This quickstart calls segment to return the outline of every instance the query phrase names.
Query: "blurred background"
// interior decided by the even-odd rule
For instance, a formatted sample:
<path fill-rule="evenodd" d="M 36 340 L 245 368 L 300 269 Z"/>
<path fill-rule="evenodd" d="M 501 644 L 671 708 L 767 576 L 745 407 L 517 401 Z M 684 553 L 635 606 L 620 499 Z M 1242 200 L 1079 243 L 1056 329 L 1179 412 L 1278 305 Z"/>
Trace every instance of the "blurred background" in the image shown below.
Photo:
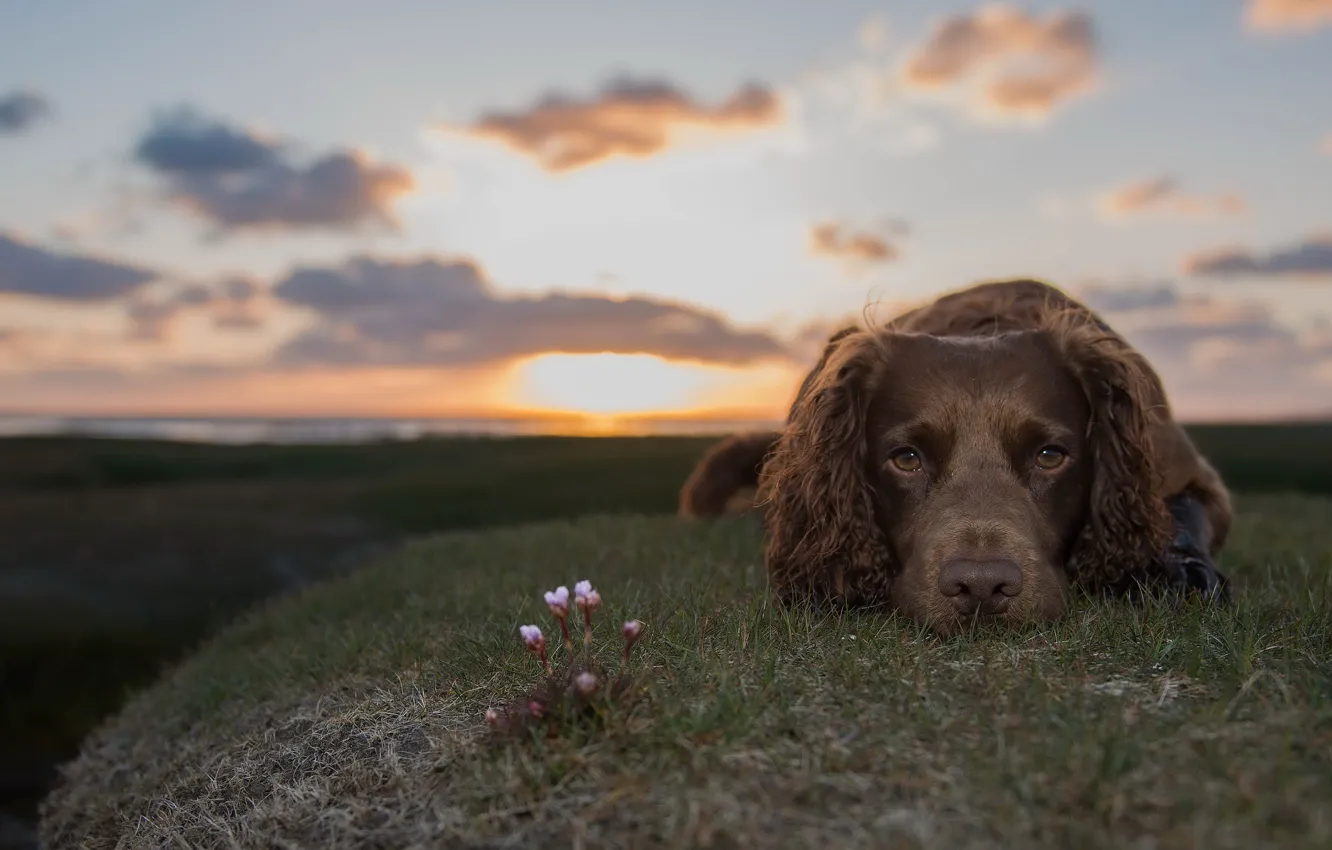
<path fill-rule="evenodd" d="M 777 423 L 826 335 L 846 320 L 874 320 L 982 278 L 1039 276 L 1086 300 L 1154 361 L 1181 417 L 1236 489 L 1332 492 L 1332 8 L 1328 0 L 1110 0 L 1086 3 L 742 0 L 658 3 L 235 1 L 224 3 L 46 1 L 0 3 L 0 843 L 22 846 L 36 801 L 85 733 L 129 694 L 252 603 L 349 569 L 413 534 L 609 511 L 672 513 L 681 481 L 717 434 Z"/>

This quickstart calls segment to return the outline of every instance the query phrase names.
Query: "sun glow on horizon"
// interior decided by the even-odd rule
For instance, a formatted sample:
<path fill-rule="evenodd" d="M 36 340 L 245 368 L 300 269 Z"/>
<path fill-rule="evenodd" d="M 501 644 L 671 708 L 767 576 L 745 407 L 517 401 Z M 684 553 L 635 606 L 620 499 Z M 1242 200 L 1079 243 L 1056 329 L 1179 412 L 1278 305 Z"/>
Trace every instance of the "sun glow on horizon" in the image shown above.
<path fill-rule="evenodd" d="M 773 406 L 773 376 L 764 376 L 772 367 L 731 367 L 670 360 L 650 354 L 620 354 L 607 352 L 594 354 L 546 353 L 516 363 L 510 391 L 514 399 L 538 409 L 581 414 L 599 418 L 702 412 L 716 408 L 765 410 Z M 788 382 L 786 368 L 777 367 L 776 387 Z M 786 403 L 784 388 L 777 400 L 780 406 Z"/>

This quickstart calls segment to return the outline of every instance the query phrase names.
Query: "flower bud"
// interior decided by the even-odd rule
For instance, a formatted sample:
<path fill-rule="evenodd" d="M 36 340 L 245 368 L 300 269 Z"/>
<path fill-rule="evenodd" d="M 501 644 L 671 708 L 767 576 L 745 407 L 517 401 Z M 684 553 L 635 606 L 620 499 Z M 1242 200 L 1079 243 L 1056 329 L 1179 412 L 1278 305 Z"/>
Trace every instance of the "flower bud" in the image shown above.
<path fill-rule="evenodd" d="M 521 635 L 527 646 L 531 650 L 536 651 L 544 647 L 544 637 L 539 627 L 535 625 L 522 625 L 519 630 Z"/>
<path fill-rule="evenodd" d="M 554 616 L 560 619 L 565 618 L 568 614 L 568 602 L 569 592 L 566 586 L 561 585 L 554 591 L 549 591 L 544 594 L 544 599 Z"/>
<path fill-rule="evenodd" d="M 578 674 L 574 679 L 574 685 L 575 689 L 581 696 L 588 697 L 595 693 L 600 684 L 598 678 L 590 672 L 585 671 Z"/>
<path fill-rule="evenodd" d="M 635 619 L 624 623 L 623 628 L 624 638 L 630 643 L 636 641 L 641 635 L 644 625 L 641 621 Z"/>

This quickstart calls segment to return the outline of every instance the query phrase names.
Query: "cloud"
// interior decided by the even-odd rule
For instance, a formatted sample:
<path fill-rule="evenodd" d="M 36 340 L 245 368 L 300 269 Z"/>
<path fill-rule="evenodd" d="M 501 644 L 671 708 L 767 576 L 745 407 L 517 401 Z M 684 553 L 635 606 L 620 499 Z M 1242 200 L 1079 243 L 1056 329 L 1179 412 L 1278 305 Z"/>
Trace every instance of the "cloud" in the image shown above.
<path fill-rule="evenodd" d="M 877 53 L 883 51 L 890 42 L 890 31 L 887 23 L 882 17 L 871 17 L 864 21 L 857 32 L 857 40 L 860 47 L 868 53 Z"/>
<path fill-rule="evenodd" d="M 772 90 L 757 84 L 747 85 L 716 106 L 703 105 L 668 82 L 622 78 L 609 82 L 594 97 L 581 99 L 557 92 L 548 94 L 525 111 L 487 113 L 463 131 L 475 137 L 495 141 L 537 161 L 546 170 L 558 173 L 583 168 L 615 157 L 644 158 L 659 154 L 676 144 L 682 130 L 747 131 L 779 124 L 785 115 L 780 99 Z"/>
<path fill-rule="evenodd" d="M 275 297 L 312 312 L 318 321 L 283 347 L 278 358 L 287 363 L 331 365 L 425 365 L 456 366 L 500 362 L 540 353 L 645 353 L 673 359 L 735 364 L 788 357 L 784 344 L 767 333 L 737 329 L 718 315 L 683 304 L 640 297 L 614 299 L 603 295 L 554 293 L 536 296 L 508 296 L 495 291 L 479 266 L 468 260 L 423 259 L 395 262 L 360 255 L 337 268 L 296 268 L 273 289 Z"/>
<path fill-rule="evenodd" d="M 126 302 L 126 311 L 131 323 L 130 338 L 141 340 L 162 341 L 167 337 L 174 323 L 184 315 L 201 313 L 210 316 L 214 328 L 225 330 L 246 330 L 256 328 L 264 322 L 258 308 L 262 291 L 259 285 L 245 278 L 230 278 L 210 285 L 194 283 L 178 287 L 164 296 L 152 297 L 141 295 Z"/>
<path fill-rule="evenodd" d="M 1332 25 L 1332 0 L 1249 0 L 1245 10 L 1244 23 L 1250 31 L 1268 32 L 1311 31 L 1325 25 Z"/>
<path fill-rule="evenodd" d="M 886 263 L 899 259 L 899 251 L 889 239 L 889 234 L 878 234 L 867 231 L 852 231 L 840 222 L 828 220 L 814 224 L 809 231 L 808 246 L 812 255 L 839 260 L 849 272 L 858 272 L 870 265 Z M 891 235 L 899 235 L 904 232 L 904 226 L 894 222 Z"/>
<path fill-rule="evenodd" d="M 27 345 L 33 337 L 33 333 L 30 329 L 11 327 L 0 327 L 0 353 L 5 354 L 5 360 L 11 362 L 23 359 Z"/>
<path fill-rule="evenodd" d="M 1245 200 L 1236 194 L 1221 194 L 1214 196 L 1193 195 L 1183 191 L 1176 180 L 1168 177 L 1160 177 L 1132 182 L 1108 192 L 1098 200 L 1103 215 L 1113 218 L 1125 218 L 1155 213 L 1167 212 L 1185 216 L 1233 215 L 1243 213 L 1247 207 Z"/>
<path fill-rule="evenodd" d="M 1297 337 L 1293 332 L 1277 323 L 1267 308 L 1258 304 L 1216 298 L 1208 295 L 1184 294 L 1170 283 L 1122 287 L 1090 287 L 1080 292 L 1085 301 L 1146 351 L 1149 357 L 1173 361 L 1189 360 L 1197 343 L 1223 341 L 1240 346 L 1269 343 L 1275 340 L 1294 341 Z"/>
<path fill-rule="evenodd" d="M 1078 297 L 1094 310 L 1107 313 L 1126 313 L 1174 306 L 1180 303 L 1180 296 L 1175 286 L 1168 282 L 1127 286 L 1115 286 L 1099 282 L 1083 285 L 1077 292 Z"/>
<path fill-rule="evenodd" d="M 1083 287 L 1075 292 L 1146 356 L 1161 374 L 1176 410 L 1188 417 L 1280 416 L 1328 411 L 1309 407 L 1310 400 L 1326 398 L 1332 385 L 1332 336 L 1316 328 L 1303 334 L 1277 321 L 1268 308 L 1260 304 L 1180 292 L 1174 284 L 1162 283 L 1117 287 L 1099 283 Z"/>
<path fill-rule="evenodd" d="M 281 166 L 281 144 L 250 132 L 237 130 L 217 122 L 209 122 L 189 112 L 178 112 L 159 119 L 154 127 L 137 145 L 135 155 L 142 163 L 162 173 L 187 175 L 192 174 L 228 174 L 274 168 Z"/>
<path fill-rule="evenodd" d="M 1255 276 L 1260 277 L 1321 278 L 1332 277 L 1332 234 L 1318 234 L 1293 245 L 1276 249 L 1264 254 L 1253 253 L 1239 247 L 1227 247 L 1186 257 L 1182 265 L 1185 274 L 1219 277 Z"/>
<path fill-rule="evenodd" d="M 1091 280 L 1066 290 L 1089 306 L 1147 357 L 1164 380 L 1175 412 L 1186 420 L 1246 417 L 1276 417 L 1332 413 L 1325 400 L 1332 396 L 1332 322 L 1314 323 L 1304 332 L 1282 323 L 1265 304 L 1190 292 L 1173 282 L 1152 280 L 1127 282 Z M 817 359 L 829 334 L 843 326 L 875 323 L 927 302 L 933 296 L 875 307 L 874 316 L 849 315 L 808 322 L 790 335 L 803 365 Z"/>
<path fill-rule="evenodd" d="M 1328 133 L 1322 140 L 1320 146 L 1321 152 L 1332 157 L 1332 133 Z"/>
<path fill-rule="evenodd" d="M 402 167 L 375 163 L 364 153 L 354 150 L 334 150 L 305 165 L 293 162 L 286 144 L 200 116 L 186 109 L 160 116 L 135 147 L 135 159 L 165 180 L 169 197 L 182 206 L 225 230 L 272 228 L 301 229 L 353 229 L 371 221 L 394 229 L 399 225 L 391 210 L 392 201 L 416 187 L 412 174 Z"/>
<path fill-rule="evenodd" d="M 16 135 L 30 129 L 32 125 L 49 114 L 51 110 L 49 102 L 46 98 L 37 92 L 20 90 L 0 97 L 0 136 L 9 135 Z"/>
<path fill-rule="evenodd" d="M 1146 319 L 1122 323 L 1126 336 L 1153 358 L 1164 363 L 1187 363 L 1206 372 L 1224 366 L 1258 365 L 1255 357 L 1260 354 L 1262 361 L 1276 359 L 1293 368 L 1299 368 L 1311 354 L 1332 355 L 1332 351 L 1309 351 L 1295 332 L 1277 323 L 1266 308 L 1259 305 L 1223 301 L 1203 296 L 1181 299 L 1174 305 L 1151 312 Z"/>
<path fill-rule="evenodd" d="M 908 55 L 901 71 L 904 86 L 919 90 L 942 90 L 970 85 L 980 105 L 993 114 L 1004 116 L 1044 115 L 1078 96 L 1089 92 L 1096 82 L 1098 61 L 1096 40 L 1092 19 L 1083 12 L 1055 12 L 1041 18 L 1004 4 L 989 4 L 972 13 L 952 16 L 939 21 L 927 41 Z"/>
<path fill-rule="evenodd" d="M 16 237 L 0 232 L 0 294 L 9 293 L 66 301 L 96 302 L 113 300 L 128 294 L 158 277 L 154 272 L 129 265 L 95 258 L 51 251 L 25 243 Z"/>

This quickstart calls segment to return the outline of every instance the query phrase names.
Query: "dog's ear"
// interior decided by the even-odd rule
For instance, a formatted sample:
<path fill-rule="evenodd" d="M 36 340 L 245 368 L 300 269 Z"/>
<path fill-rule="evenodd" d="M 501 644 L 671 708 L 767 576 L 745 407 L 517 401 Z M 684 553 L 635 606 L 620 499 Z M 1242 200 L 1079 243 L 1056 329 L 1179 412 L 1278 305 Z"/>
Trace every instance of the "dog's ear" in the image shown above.
<path fill-rule="evenodd" d="M 1170 542 L 1171 523 L 1154 460 L 1151 432 L 1165 406 L 1165 392 L 1159 378 L 1146 359 L 1112 331 L 1073 313 L 1059 325 L 1054 335 L 1065 361 L 1083 389 L 1091 413 L 1087 435 L 1094 471 L 1087 521 L 1069 561 L 1070 578 L 1089 589 L 1124 591 L 1140 584 L 1154 584 L 1159 577 L 1161 559 Z"/>
<path fill-rule="evenodd" d="M 711 518 L 726 515 L 730 501 L 747 488 L 757 488 L 760 468 L 779 435 L 775 432 L 750 432 L 732 435 L 713 445 L 706 451 L 682 486 L 679 496 L 678 515 L 690 518 Z"/>
<path fill-rule="evenodd" d="M 840 601 L 855 605 L 887 601 L 890 554 L 875 519 L 872 486 L 869 479 L 870 448 L 866 432 L 866 418 L 874 373 L 886 362 L 887 344 L 869 331 L 844 332 L 830 342 L 821 361 L 807 378 L 790 410 L 788 421 L 763 469 L 760 491 L 767 531 L 765 556 L 771 587 L 782 600 Z"/>

